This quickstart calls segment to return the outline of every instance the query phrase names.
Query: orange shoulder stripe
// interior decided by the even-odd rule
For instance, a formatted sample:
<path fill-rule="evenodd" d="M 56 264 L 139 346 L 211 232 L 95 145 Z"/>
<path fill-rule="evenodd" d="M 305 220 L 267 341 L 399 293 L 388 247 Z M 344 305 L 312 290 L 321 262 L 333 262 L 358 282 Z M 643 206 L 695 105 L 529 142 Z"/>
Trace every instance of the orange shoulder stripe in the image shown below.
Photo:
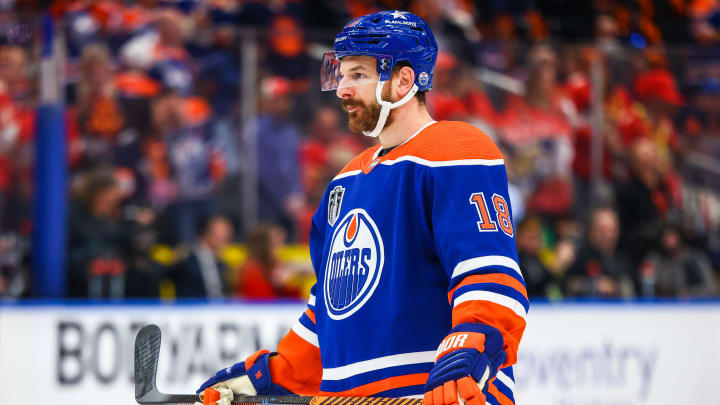
<path fill-rule="evenodd" d="M 466 277 L 448 293 L 448 299 L 451 304 L 452 297 L 455 291 L 459 288 L 467 285 L 479 283 L 495 283 L 505 285 L 514 288 L 519 292 L 527 299 L 526 287 L 519 281 L 513 277 L 505 274 L 498 273 L 494 274 L 472 275 Z"/>
<path fill-rule="evenodd" d="M 272 381 L 299 395 L 318 395 L 320 385 L 322 377 L 322 368 L 320 352 L 318 348 L 312 345 L 291 330 L 280 342 L 277 349 L 278 355 L 270 358 L 270 369 Z"/>
<path fill-rule="evenodd" d="M 425 160 L 436 161 L 469 160 L 474 159 L 490 160 L 503 159 L 502 154 L 499 149 L 491 139 L 479 129 L 467 123 L 455 121 L 441 121 L 427 127 L 408 142 L 393 150 L 385 156 L 390 160 L 406 156 L 414 156 Z"/>
<path fill-rule="evenodd" d="M 418 374 L 413 374 L 391 377 L 356 387 L 352 389 L 340 392 L 321 392 L 320 395 L 339 396 L 369 396 L 388 390 L 403 387 L 417 385 L 423 385 L 426 383 L 429 373 L 416 373 Z"/>
<path fill-rule="evenodd" d="M 313 323 L 316 323 L 314 311 L 309 308 L 307 309 L 306 309 L 305 313 L 308 317 Z"/>
<path fill-rule="evenodd" d="M 501 305 L 488 301 L 466 301 L 452 309 L 452 328 L 461 323 L 473 322 L 485 324 L 496 328 L 501 332 L 504 342 L 504 348 L 507 354 L 506 362 L 500 367 L 503 368 L 512 365 L 517 361 L 517 353 L 519 342 L 526 326 L 526 321 L 510 309 Z"/>

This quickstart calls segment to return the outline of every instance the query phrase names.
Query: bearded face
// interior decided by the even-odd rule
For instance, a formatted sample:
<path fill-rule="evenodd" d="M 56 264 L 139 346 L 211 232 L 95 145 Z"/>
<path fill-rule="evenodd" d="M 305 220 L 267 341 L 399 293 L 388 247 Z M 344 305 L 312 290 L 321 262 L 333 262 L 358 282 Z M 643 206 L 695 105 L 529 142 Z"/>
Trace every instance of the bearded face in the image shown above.
<path fill-rule="evenodd" d="M 354 133 L 358 133 L 372 131 L 375 127 L 379 118 L 381 110 L 381 106 L 373 95 L 372 99 L 365 101 L 357 97 L 353 98 L 347 98 L 343 99 L 342 104 L 343 109 L 349 114 L 349 130 Z M 382 100 L 391 101 L 391 96 L 390 85 L 386 83 L 381 94 Z M 393 121 L 393 111 L 391 110 L 385 124 L 387 128 Z"/>

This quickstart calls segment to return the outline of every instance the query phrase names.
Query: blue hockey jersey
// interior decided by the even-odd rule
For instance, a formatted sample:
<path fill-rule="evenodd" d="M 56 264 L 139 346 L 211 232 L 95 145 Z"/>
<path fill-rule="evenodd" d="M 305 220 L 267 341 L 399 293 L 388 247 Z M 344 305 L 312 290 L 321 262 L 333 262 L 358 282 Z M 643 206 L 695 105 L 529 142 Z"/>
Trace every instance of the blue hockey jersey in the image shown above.
<path fill-rule="evenodd" d="M 310 241 L 311 256 L 317 279 L 306 311 L 279 345 L 278 354 L 270 362 L 273 381 L 299 394 L 350 396 L 420 397 L 440 343 L 454 325 L 465 322 L 484 323 L 502 332 L 507 360 L 489 386 L 488 402 L 494 404 L 514 403 L 512 366 L 523 331 L 529 304 L 518 262 L 508 192 L 508 181 L 501 153 L 493 142 L 479 130 L 463 122 L 431 122 L 406 141 L 383 156 L 379 156 L 381 145 L 370 148 L 351 161 L 331 182 L 313 219 Z"/>

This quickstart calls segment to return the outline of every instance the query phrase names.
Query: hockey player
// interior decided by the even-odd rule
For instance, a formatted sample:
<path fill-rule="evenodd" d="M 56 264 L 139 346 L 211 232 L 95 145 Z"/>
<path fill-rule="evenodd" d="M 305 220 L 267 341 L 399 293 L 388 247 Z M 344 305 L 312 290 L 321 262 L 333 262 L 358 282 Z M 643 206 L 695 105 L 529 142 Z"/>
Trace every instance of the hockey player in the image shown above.
<path fill-rule="evenodd" d="M 408 12 L 386 11 L 363 16 L 350 22 L 335 38 L 334 51 L 324 56 L 322 75 L 322 90 L 335 90 L 349 116 L 349 128 L 380 139 L 380 143 L 355 157 L 330 183 L 311 224 L 310 251 L 317 281 L 305 311 L 273 353 L 263 350 L 220 372 L 203 384 L 198 393 L 209 387 L 227 387 L 237 394 L 287 394 L 344 396 L 423 397 L 425 405 L 473 404 L 514 404 L 512 371 L 529 304 L 518 263 L 505 168 L 500 151 L 488 137 L 474 127 L 460 122 L 434 122 L 426 108 L 423 95 L 430 89 L 438 47 L 430 29 L 422 19 Z"/>

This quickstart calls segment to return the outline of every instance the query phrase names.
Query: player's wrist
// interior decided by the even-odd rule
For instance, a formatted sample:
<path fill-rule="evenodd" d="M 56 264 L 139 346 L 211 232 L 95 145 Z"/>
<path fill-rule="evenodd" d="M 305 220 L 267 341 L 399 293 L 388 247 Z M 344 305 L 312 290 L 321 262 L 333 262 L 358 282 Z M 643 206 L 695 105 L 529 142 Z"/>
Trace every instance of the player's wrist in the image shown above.
<path fill-rule="evenodd" d="M 437 350 L 436 361 L 454 350 L 473 349 L 480 353 L 485 353 L 489 356 L 493 356 L 498 352 L 504 350 L 504 343 L 502 334 L 497 328 L 481 323 L 472 323 L 469 322 L 456 325 L 443 340 Z"/>
<path fill-rule="evenodd" d="M 250 357 L 244 362 L 247 369 L 246 373 L 258 395 L 296 395 L 284 387 L 278 382 L 272 380 L 270 359 L 279 353 L 264 350 Z"/>
<path fill-rule="evenodd" d="M 198 395 L 207 388 L 224 387 L 230 388 L 235 394 L 248 395 L 252 395 L 272 393 L 281 393 L 285 394 L 287 390 L 276 390 L 272 382 L 271 377 L 269 361 L 270 357 L 275 354 L 265 350 L 261 350 L 248 357 L 245 361 L 237 363 L 229 367 L 220 370 L 212 377 L 205 382 L 197 391 Z"/>

